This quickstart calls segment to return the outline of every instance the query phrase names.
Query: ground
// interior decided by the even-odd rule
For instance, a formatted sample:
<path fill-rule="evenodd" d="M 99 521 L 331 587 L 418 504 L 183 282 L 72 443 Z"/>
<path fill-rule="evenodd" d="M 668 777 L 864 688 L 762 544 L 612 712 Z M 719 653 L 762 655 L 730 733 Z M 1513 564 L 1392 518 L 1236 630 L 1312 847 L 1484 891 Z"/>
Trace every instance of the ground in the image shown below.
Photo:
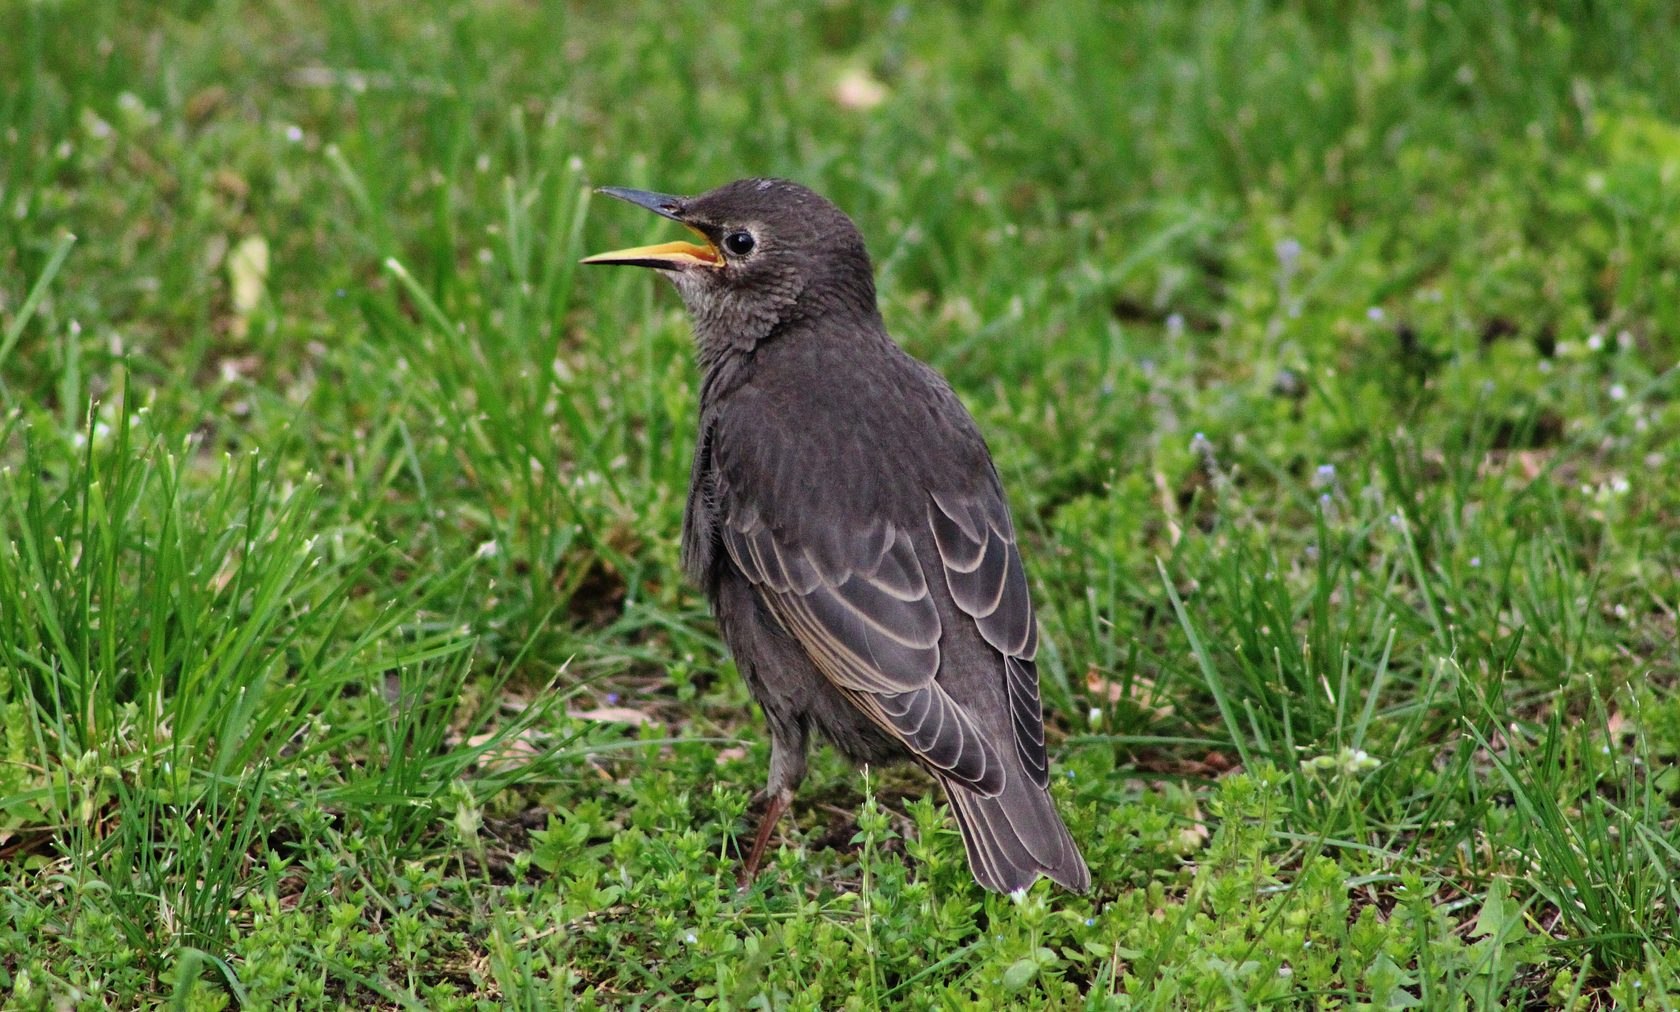
<path fill-rule="evenodd" d="M 1680 1005 L 1680 699 L 1680 403 L 1680 17 L 1669 3 L 1359 2 L 820 4 L 763 12 L 754 4 L 36 1 L 0 15 L 0 610 L 0 989 L 9 1007 L 499 1007 L 1671 1008 Z M 949 377 L 988 435 L 1017 518 L 1045 637 L 1040 659 L 1059 803 L 1093 870 L 1093 892 L 988 896 L 972 884 L 951 819 L 923 776 L 901 769 L 854 771 L 821 751 L 762 877 L 738 892 L 735 868 L 768 760 L 765 731 L 676 557 L 697 383 L 686 322 L 674 294 L 646 272 L 577 267 L 581 254 L 676 237 L 669 224 L 590 194 L 605 183 L 688 193 L 757 173 L 796 177 L 846 208 L 869 240 L 889 329 Z"/>

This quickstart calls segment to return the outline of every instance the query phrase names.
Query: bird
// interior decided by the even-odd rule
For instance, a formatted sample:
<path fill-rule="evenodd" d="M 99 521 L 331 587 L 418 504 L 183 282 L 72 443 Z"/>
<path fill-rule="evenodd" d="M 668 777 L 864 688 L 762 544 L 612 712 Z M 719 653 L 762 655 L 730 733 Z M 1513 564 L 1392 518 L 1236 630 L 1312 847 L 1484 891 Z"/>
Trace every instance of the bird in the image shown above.
<path fill-rule="evenodd" d="M 1041 875 L 1076 893 L 1090 889 L 1090 871 L 1052 800 L 1036 656 L 1039 633 L 1017 538 L 999 475 L 976 422 L 941 375 L 896 344 L 882 320 L 866 241 L 848 215 L 811 189 L 786 179 L 749 177 L 689 197 L 611 186 L 597 191 L 685 225 L 697 238 L 586 256 L 581 263 L 653 268 L 674 284 L 691 319 L 700 379 L 697 434 L 681 537 L 682 568 L 708 598 L 721 635 L 769 727 L 770 754 L 762 817 L 741 875 L 743 885 L 756 877 L 771 835 L 805 776 L 813 731 L 858 765 L 914 761 L 942 786 L 957 821 L 972 875 L 983 888 L 1004 894 L 1025 890 Z"/>

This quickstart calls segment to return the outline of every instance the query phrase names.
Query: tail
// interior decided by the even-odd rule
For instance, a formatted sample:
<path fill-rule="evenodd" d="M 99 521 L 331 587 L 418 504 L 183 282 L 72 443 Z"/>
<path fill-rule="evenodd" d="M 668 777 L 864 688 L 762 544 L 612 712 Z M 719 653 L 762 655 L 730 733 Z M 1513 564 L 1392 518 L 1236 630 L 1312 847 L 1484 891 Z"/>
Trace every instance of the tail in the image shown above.
<path fill-rule="evenodd" d="M 962 784 L 941 780 L 958 822 L 972 874 L 982 887 L 996 892 L 1012 892 L 1028 888 L 1040 873 L 1075 893 L 1089 891 L 1090 873 L 1048 792 L 1017 770 L 1012 770 L 1001 793 L 991 798 L 979 795 Z"/>

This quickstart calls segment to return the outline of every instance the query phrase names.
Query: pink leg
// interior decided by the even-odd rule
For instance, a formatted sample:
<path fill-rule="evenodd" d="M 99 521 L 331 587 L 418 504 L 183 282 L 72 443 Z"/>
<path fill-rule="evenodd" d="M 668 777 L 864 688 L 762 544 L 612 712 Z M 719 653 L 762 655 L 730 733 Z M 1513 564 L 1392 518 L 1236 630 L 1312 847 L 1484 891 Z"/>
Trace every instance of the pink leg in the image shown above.
<path fill-rule="evenodd" d="M 739 875 L 739 883 L 744 886 L 755 878 L 760 868 L 761 862 L 776 824 L 791 804 L 792 791 L 781 791 L 771 796 L 769 803 L 761 819 L 749 856 Z"/>

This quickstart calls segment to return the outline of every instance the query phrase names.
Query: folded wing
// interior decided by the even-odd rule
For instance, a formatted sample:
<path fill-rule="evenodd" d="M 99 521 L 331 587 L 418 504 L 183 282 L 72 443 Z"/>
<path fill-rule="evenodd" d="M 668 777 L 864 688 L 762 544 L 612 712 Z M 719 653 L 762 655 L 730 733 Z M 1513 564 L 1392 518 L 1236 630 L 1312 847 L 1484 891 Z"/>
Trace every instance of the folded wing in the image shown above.
<path fill-rule="evenodd" d="M 1036 663 L 1037 633 L 1033 607 L 1009 516 L 999 494 L 963 496 L 933 493 L 927 513 L 949 589 L 958 608 L 975 621 L 983 638 L 1004 656 L 1004 674 L 1017 753 L 1031 779 L 1041 787 L 1048 783 L 1048 765 Z"/>
<path fill-rule="evenodd" d="M 784 544 L 756 512 L 747 507 L 733 512 L 723 524 L 723 544 L 732 561 L 757 589 L 772 613 L 800 642 L 822 672 L 867 713 L 937 771 L 988 797 L 1003 789 L 1004 768 L 971 715 L 935 681 L 940 663 L 941 620 L 910 534 L 891 523 L 879 519 L 845 532 L 830 532 L 828 557 L 819 561 L 808 550 Z"/>

